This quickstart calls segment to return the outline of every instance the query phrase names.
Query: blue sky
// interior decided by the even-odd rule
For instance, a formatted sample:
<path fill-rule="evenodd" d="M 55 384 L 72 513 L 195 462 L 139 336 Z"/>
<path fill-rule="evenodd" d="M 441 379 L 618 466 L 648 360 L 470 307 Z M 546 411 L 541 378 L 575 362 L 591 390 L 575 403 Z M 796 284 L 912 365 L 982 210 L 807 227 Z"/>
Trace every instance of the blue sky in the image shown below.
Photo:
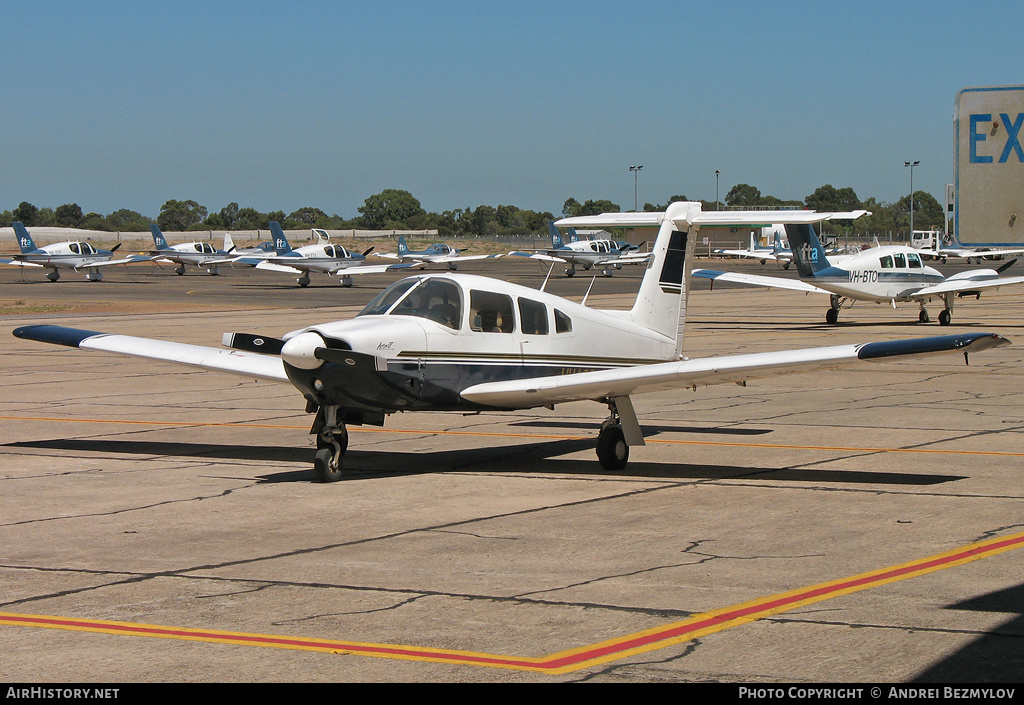
<path fill-rule="evenodd" d="M 124 207 L 155 217 L 166 199 L 193 199 L 215 212 L 231 201 L 266 212 L 311 206 L 352 218 L 366 197 L 389 187 L 410 190 L 429 211 L 504 204 L 559 214 L 565 199 L 608 199 L 632 209 L 634 180 L 628 166 L 640 163 L 639 202 L 664 202 L 674 194 L 713 200 L 717 168 L 722 198 L 735 183 L 748 183 L 782 199 L 803 199 L 822 183 L 853 187 L 859 196 L 893 202 L 909 191 L 908 159 L 919 161 L 913 185 L 940 197 L 953 172 L 952 122 L 955 93 L 966 86 L 1024 85 L 1019 49 L 1024 6 L 1021 2 L 818 2 L 502 1 L 246 2 L 177 0 L 163 3 L 68 0 L 0 1 L 6 28 L 2 67 L 0 210 L 25 201 L 52 208 L 70 201 L 102 214 Z"/>

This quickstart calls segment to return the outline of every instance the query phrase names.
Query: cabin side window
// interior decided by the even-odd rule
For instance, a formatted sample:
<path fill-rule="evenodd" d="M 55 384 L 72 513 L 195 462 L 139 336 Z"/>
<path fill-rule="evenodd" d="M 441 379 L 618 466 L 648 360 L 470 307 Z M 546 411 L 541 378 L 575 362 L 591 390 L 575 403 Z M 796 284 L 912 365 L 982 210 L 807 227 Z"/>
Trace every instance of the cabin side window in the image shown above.
<path fill-rule="evenodd" d="M 402 296 L 413 286 L 419 282 L 415 279 L 407 279 L 395 283 L 388 287 L 367 304 L 357 315 L 380 315 L 386 313 L 398 299 Z"/>
<path fill-rule="evenodd" d="M 918 254 L 914 253 L 908 253 L 907 256 L 909 267 L 919 269 L 923 266 L 922 262 Z"/>
<path fill-rule="evenodd" d="M 549 327 L 546 306 L 542 303 L 520 297 L 519 302 L 520 321 L 521 333 L 528 335 L 547 335 L 549 331 Z"/>
<path fill-rule="evenodd" d="M 572 323 L 571 318 L 556 308 L 554 311 L 556 333 L 567 333 L 572 331 Z"/>
<path fill-rule="evenodd" d="M 880 264 L 882 269 L 889 269 L 893 268 L 893 257 L 888 255 L 880 258 Z"/>
<path fill-rule="evenodd" d="M 506 295 L 490 292 L 472 290 L 470 294 L 470 325 L 473 331 L 488 332 L 513 333 L 515 325 L 512 298 Z"/>
<path fill-rule="evenodd" d="M 907 267 L 905 254 L 901 253 L 896 253 L 894 256 L 895 263 L 895 267 L 902 269 Z"/>

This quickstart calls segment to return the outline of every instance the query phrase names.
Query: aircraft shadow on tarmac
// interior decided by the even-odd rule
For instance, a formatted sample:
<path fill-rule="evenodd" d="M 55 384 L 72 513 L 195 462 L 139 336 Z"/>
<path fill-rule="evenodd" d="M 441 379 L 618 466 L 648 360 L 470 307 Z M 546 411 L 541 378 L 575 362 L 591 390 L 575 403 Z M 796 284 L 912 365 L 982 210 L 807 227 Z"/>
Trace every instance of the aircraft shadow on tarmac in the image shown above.
<path fill-rule="evenodd" d="M 951 610 L 965 610 L 993 613 L 1008 613 L 1016 616 L 982 635 L 954 653 L 937 662 L 909 681 L 916 683 L 1020 683 L 1024 680 L 1024 651 L 1020 647 L 1021 635 L 1024 631 L 1024 583 L 1007 589 L 972 598 L 946 607 Z"/>
<path fill-rule="evenodd" d="M 965 476 L 865 471 L 754 467 L 689 463 L 660 463 L 632 460 L 627 471 L 617 473 L 603 470 L 596 459 L 557 459 L 561 456 L 579 452 L 594 453 L 593 439 L 561 439 L 501 448 L 485 447 L 420 452 L 391 450 L 371 451 L 350 449 L 345 456 L 346 472 L 351 473 L 344 481 L 433 473 L 476 472 L 578 475 L 631 478 L 655 478 L 673 481 L 722 480 L 777 481 L 803 483 L 881 484 L 903 486 L 928 486 L 965 479 Z M 258 476 L 263 482 L 306 481 L 312 479 L 313 448 L 250 446 L 172 442 L 83 439 L 52 439 L 2 444 L 7 447 L 78 452 L 90 452 L 270 462 L 308 464 L 308 469 L 266 473 Z"/>

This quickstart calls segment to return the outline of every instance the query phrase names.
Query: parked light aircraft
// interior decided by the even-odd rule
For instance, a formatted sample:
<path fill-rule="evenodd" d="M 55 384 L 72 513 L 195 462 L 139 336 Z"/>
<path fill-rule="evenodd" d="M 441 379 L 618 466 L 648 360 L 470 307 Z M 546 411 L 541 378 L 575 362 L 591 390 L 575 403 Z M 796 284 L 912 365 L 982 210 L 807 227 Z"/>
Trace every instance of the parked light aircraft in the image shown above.
<path fill-rule="evenodd" d="M 944 302 L 944 309 L 939 315 L 940 325 L 949 325 L 955 298 L 970 295 L 979 297 L 983 289 L 1024 283 L 1024 276 L 1000 278 L 1000 273 L 1014 263 L 1008 263 L 997 270 L 977 269 L 958 273 L 947 278 L 935 269 L 924 264 L 919 251 L 907 246 L 881 246 L 829 261 L 811 224 L 787 224 L 786 229 L 801 280 L 701 269 L 693 270 L 692 275 L 697 277 L 763 287 L 789 289 L 830 295 L 830 307 L 825 316 L 829 325 L 837 322 L 840 308 L 846 303 L 859 300 L 891 304 L 895 309 L 897 302 L 918 302 L 920 323 L 931 321 L 925 304 L 934 299 Z"/>
<path fill-rule="evenodd" d="M 621 268 L 623 264 L 643 264 L 648 261 L 649 253 L 634 252 L 630 253 L 622 252 L 617 244 L 610 240 L 579 240 L 565 244 L 555 222 L 548 221 L 552 247 L 546 250 L 528 252 L 524 251 L 514 251 L 509 254 L 552 262 L 560 262 L 568 265 L 564 271 L 568 277 L 575 276 L 577 264 L 587 270 L 596 267 L 600 268 L 604 276 L 612 276 L 613 269 Z"/>
<path fill-rule="evenodd" d="M 0 257 L 0 263 L 24 267 L 38 267 L 50 269 L 46 276 L 52 283 L 60 279 L 60 269 L 84 270 L 88 281 L 100 281 L 104 277 L 99 269 L 106 266 L 148 261 L 150 257 L 138 255 L 116 260 L 112 259 L 114 252 L 119 248 L 120 243 L 111 250 L 98 249 L 86 241 L 68 241 L 37 247 L 27 230 L 19 220 L 12 224 L 19 242 L 21 253 L 7 257 Z"/>
<path fill-rule="evenodd" d="M 264 241 L 255 246 L 247 248 L 237 248 L 230 233 L 225 233 L 223 250 L 228 255 L 235 258 L 246 255 L 265 256 L 270 256 L 274 254 L 275 250 L 273 241 Z M 225 263 L 233 261 L 232 259 L 220 259 L 217 263 Z"/>
<path fill-rule="evenodd" d="M 501 254 L 471 255 L 463 255 L 460 250 L 443 243 L 435 243 L 421 251 L 413 251 L 409 248 L 403 235 L 398 237 L 398 253 L 376 253 L 377 257 L 392 259 L 396 259 L 402 262 L 414 262 L 446 264 L 450 270 L 456 270 L 459 262 L 500 258 Z"/>
<path fill-rule="evenodd" d="M 307 412 L 316 414 L 311 430 L 318 442 L 313 469 L 322 481 L 341 479 L 350 423 L 383 426 L 386 415 L 400 411 L 490 411 L 527 409 L 589 399 L 604 404 L 610 410 L 597 438 L 597 455 L 604 469 L 619 470 L 627 464 L 630 446 L 645 444 L 631 397 L 640 393 L 746 381 L 781 374 L 822 370 L 848 364 L 958 351 L 966 354 L 1010 343 L 999 335 L 979 333 L 692 359 L 681 356 L 689 266 L 699 225 L 727 222 L 701 210 L 700 202 L 675 202 L 664 213 L 594 215 L 600 225 L 638 225 L 622 216 L 647 216 L 643 224 L 660 228 L 635 302 L 630 310 L 597 310 L 545 292 L 481 276 L 456 273 L 424 274 L 399 280 L 382 291 L 353 319 L 305 327 L 278 338 L 228 333 L 221 339 L 224 349 L 46 325 L 23 326 L 13 332 L 18 338 L 166 361 L 294 385 L 305 398 Z M 732 220 L 745 218 L 744 212 L 728 212 Z M 813 213 L 813 219 L 829 218 L 829 214 Z M 797 220 L 800 211 L 786 216 Z"/>
<path fill-rule="evenodd" d="M 200 267 L 205 267 L 207 272 L 212 275 L 219 275 L 218 262 L 222 261 L 227 256 L 227 252 L 215 249 L 209 242 L 192 242 L 169 246 L 161 230 L 156 223 L 150 225 L 156 249 L 150 253 L 155 261 L 173 263 L 177 265 L 174 270 L 177 275 L 185 275 L 186 265 Z"/>
<path fill-rule="evenodd" d="M 973 260 L 979 264 L 985 259 L 1000 260 L 1007 256 L 1015 256 L 1024 254 L 1024 248 L 1005 248 L 991 247 L 967 248 L 960 245 L 943 245 L 941 233 L 934 231 L 912 231 L 910 246 L 919 251 L 923 256 L 935 259 L 941 259 L 944 264 L 949 257 L 964 259 L 969 263 Z"/>
<path fill-rule="evenodd" d="M 715 249 L 714 254 L 733 257 L 758 259 L 763 266 L 769 260 L 783 263 L 783 269 L 788 269 L 792 260 L 792 252 L 787 244 L 783 243 L 781 236 L 785 233 L 784 227 L 779 224 L 762 228 L 762 237 L 770 234 L 772 241 L 772 246 L 765 246 L 758 244 L 755 234 L 751 231 L 749 248 L 744 250 L 722 249 Z"/>
<path fill-rule="evenodd" d="M 332 244 L 322 238 L 319 242 L 292 249 L 278 222 L 269 222 L 275 248 L 274 254 L 267 256 L 259 254 L 234 258 L 230 261 L 263 270 L 285 272 L 299 276 L 295 281 L 302 287 L 309 286 L 311 273 L 321 273 L 338 276 L 341 284 L 346 287 L 352 286 L 352 275 L 379 273 L 409 268 L 423 268 L 424 263 L 381 265 L 366 265 L 366 256 L 373 248 L 369 248 L 363 254 L 351 253 L 344 246 Z"/>

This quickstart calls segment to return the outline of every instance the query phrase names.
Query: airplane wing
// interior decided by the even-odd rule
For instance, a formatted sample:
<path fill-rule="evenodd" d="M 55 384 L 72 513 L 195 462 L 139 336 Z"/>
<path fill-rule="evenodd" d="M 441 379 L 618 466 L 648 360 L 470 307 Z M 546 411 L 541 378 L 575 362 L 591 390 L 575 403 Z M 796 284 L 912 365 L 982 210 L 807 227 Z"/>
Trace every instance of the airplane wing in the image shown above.
<path fill-rule="evenodd" d="M 760 260 L 767 260 L 776 261 L 780 259 L 777 255 L 769 251 L 759 252 L 748 250 L 715 250 L 713 254 L 736 257 L 749 258 Z"/>
<path fill-rule="evenodd" d="M 1024 284 L 1024 276 L 1001 278 L 992 278 L 977 280 L 951 278 L 940 284 L 923 288 L 911 294 L 909 298 L 916 300 L 935 295 L 960 292 L 974 292 L 983 289 L 997 288 L 1003 286 Z"/>
<path fill-rule="evenodd" d="M 132 255 L 126 258 L 115 260 L 109 260 L 82 265 L 77 269 L 89 269 L 97 267 L 143 262 L 149 262 L 156 258 L 151 256 L 141 255 Z"/>
<path fill-rule="evenodd" d="M 16 266 L 29 267 L 43 267 L 44 265 L 37 263 L 24 261 L 16 259 L 8 258 L 0 258 L 0 264 L 7 264 Z"/>
<path fill-rule="evenodd" d="M 777 375 L 825 370 L 860 362 L 874 362 L 954 352 L 970 353 L 1010 344 L 1006 338 L 992 333 L 970 333 L 904 340 L 705 358 L 573 374 L 479 384 L 463 391 L 461 396 L 470 401 L 500 408 L 520 408 L 575 401 L 622 397 L 640 393 L 740 382 Z"/>
<path fill-rule="evenodd" d="M 51 325 L 30 325 L 15 329 L 14 335 L 20 338 L 84 349 L 109 352 L 187 365 L 213 371 L 232 373 L 251 378 L 288 382 L 283 363 L 280 357 L 236 350 L 223 349 L 130 336 L 118 335 Z"/>
<path fill-rule="evenodd" d="M 712 279 L 712 287 L 714 281 L 720 281 L 770 288 L 779 288 L 814 293 L 820 293 L 829 294 L 830 292 L 800 280 L 787 278 L 745 274 L 704 269 L 696 269 L 691 271 L 691 276 L 699 278 Z"/>
<path fill-rule="evenodd" d="M 363 265 L 357 264 L 341 263 L 327 272 L 334 275 L 376 274 L 407 269 L 421 269 L 426 266 L 427 262 L 413 262 L 411 263 L 377 265 Z"/>
<path fill-rule="evenodd" d="M 677 218 L 677 225 L 684 228 L 688 225 L 703 225 L 714 226 L 718 225 L 767 226 L 775 224 L 811 224 L 826 220 L 838 220 L 855 219 L 871 212 L 862 210 L 847 212 L 825 212 L 794 210 L 750 211 L 702 211 L 696 203 L 693 212 L 685 214 L 681 219 Z M 665 217 L 665 212 L 626 212 L 573 217 L 561 219 L 553 223 L 557 227 L 600 227 L 604 228 L 643 227 L 659 227 Z"/>

